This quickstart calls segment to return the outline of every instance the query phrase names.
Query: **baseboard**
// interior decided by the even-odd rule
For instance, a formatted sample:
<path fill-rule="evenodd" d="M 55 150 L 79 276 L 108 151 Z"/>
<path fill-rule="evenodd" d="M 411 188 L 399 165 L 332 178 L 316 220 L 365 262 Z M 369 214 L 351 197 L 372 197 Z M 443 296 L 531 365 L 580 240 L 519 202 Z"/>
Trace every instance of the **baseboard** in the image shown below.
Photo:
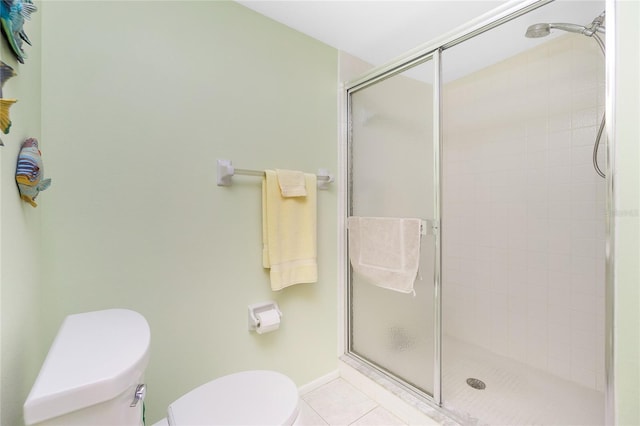
<path fill-rule="evenodd" d="M 340 377 L 339 371 L 335 370 L 308 383 L 303 385 L 298 388 L 300 395 L 303 395 L 312 391 Z"/>

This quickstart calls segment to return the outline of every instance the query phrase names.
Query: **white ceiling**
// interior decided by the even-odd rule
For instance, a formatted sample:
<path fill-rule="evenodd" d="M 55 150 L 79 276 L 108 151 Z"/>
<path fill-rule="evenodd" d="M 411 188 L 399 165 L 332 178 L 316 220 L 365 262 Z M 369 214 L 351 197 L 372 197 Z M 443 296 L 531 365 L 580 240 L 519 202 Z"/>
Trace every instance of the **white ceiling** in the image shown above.
<path fill-rule="evenodd" d="M 427 41 L 431 40 L 506 2 L 504 1 L 473 0 L 469 1 L 436 0 L 408 1 L 355 1 L 349 0 L 335 1 L 325 0 L 307 1 L 236 0 L 241 4 L 338 49 L 349 53 L 374 65 L 380 65 Z"/>
<path fill-rule="evenodd" d="M 411 1 L 345 0 L 235 0 L 240 4 L 336 48 L 351 54 L 375 66 L 383 64 L 422 44 L 433 40 L 498 7 L 504 7 L 505 3 L 516 4 L 522 1 L 458 0 L 417 0 Z M 604 10 L 604 0 L 558 0 L 450 50 L 447 72 L 449 79 L 453 79 L 549 40 L 549 38 L 528 39 L 523 36 L 527 26 L 539 22 L 569 22 L 585 25 Z M 559 36 L 567 33 L 554 31 L 551 36 Z"/>

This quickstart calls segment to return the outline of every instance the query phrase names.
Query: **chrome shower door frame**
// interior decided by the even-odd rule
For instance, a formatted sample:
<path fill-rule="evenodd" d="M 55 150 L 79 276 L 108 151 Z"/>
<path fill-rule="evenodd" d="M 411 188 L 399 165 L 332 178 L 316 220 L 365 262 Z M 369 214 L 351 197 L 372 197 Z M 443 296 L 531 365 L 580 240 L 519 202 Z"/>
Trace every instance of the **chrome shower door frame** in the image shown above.
<path fill-rule="evenodd" d="M 397 377 L 393 373 L 374 363 L 352 352 L 351 335 L 352 328 L 350 311 L 352 297 L 350 289 L 351 279 L 351 269 L 348 262 L 344 262 L 346 290 L 345 309 L 346 354 L 363 362 L 382 372 L 408 391 L 426 399 L 429 403 L 441 407 L 441 318 L 440 293 L 441 259 L 440 251 L 441 243 L 441 177 L 440 173 L 441 155 L 441 111 L 440 62 L 441 48 L 428 53 L 420 55 L 407 62 L 403 62 L 383 72 L 374 74 L 369 78 L 360 81 L 356 84 L 347 83 L 344 89 L 344 97 L 346 116 L 346 158 L 346 169 L 350 171 L 350 165 L 352 161 L 352 95 L 387 79 L 400 74 L 412 68 L 433 60 L 434 76 L 432 81 L 433 87 L 433 154 L 434 158 L 433 171 L 434 211 L 430 221 L 433 227 L 434 243 L 434 324 L 434 385 L 433 394 L 429 394 Z M 348 184 L 345 193 L 346 194 L 344 217 L 348 217 L 352 210 L 352 180 L 347 175 Z M 348 253 L 348 249 L 344 247 L 344 253 Z M 347 239 L 343 238 L 346 244 Z"/>
<path fill-rule="evenodd" d="M 351 306 L 351 273 L 348 260 L 341 259 L 339 263 L 344 266 L 342 276 L 345 292 L 345 354 L 368 364 L 396 381 L 399 385 L 424 398 L 429 405 L 442 408 L 441 307 L 441 266 L 442 234 L 441 230 L 442 180 L 442 149 L 441 114 L 442 108 L 441 89 L 442 79 L 441 52 L 555 0 L 524 0 L 518 3 L 510 2 L 470 22 L 466 25 L 418 47 L 396 59 L 373 69 L 369 72 L 343 85 L 342 110 L 345 115 L 342 138 L 346 142 L 342 147 L 347 168 L 351 161 L 351 95 L 357 91 L 430 60 L 434 61 L 434 130 L 433 134 L 434 148 L 434 220 L 439 228 L 436 234 L 434 280 L 434 384 L 433 395 L 429 395 L 405 383 L 382 368 L 350 352 L 351 344 L 350 310 Z M 607 191 L 605 283 L 606 288 L 605 307 L 605 424 L 615 425 L 614 369 L 613 363 L 614 355 L 613 327 L 614 319 L 614 257 L 613 246 L 615 231 L 615 223 L 610 214 L 615 211 L 614 188 L 614 159 L 615 147 L 614 132 L 615 116 L 613 95 L 615 90 L 615 37 L 607 37 L 606 74 L 606 128 L 607 142 L 606 159 Z M 351 181 L 345 172 L 341 188 L 344 195 L 340 216 L 344 219 L 350 214 L 352 195 Z M 607 26 L 610 33 L 615 34 L 615 0 L 606 0 Z M 343 258 L 347 252 L 346 228 L 340 229 L 342 246 L 340 252 Z"/>

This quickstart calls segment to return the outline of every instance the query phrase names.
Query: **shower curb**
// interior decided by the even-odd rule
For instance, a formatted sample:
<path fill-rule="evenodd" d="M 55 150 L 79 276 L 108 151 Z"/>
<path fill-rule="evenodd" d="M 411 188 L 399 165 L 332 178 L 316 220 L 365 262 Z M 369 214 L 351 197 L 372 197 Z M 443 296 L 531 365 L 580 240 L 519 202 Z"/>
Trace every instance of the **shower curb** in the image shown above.
<path fill-rule="evenodd" d="M 340 376 L 402 420 L 411 425 L 427 425 L 460 426 L 464 424 L 457 421 L 437 408 L 429 404 L 368 365 L 348 355 L 344 355 L 339 358 L 339 368 Z"/>

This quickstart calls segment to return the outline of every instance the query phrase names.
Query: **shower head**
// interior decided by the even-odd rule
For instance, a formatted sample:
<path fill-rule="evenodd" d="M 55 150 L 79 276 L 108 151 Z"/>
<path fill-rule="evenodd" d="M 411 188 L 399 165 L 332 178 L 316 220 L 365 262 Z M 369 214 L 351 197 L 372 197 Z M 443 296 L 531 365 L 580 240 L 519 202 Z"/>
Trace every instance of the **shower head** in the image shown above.
<path fill-rule="evenodd" d="M 590 31 L 587 27 L 575 24 L 565 23 L 540 23 L 529 26 L 525 34 L 526 37 L 531 38 L 537 38 L 544 37 L 549 35 L 552 29 L 557 29 L 569 32 L 582 34 L 587 35 L 592 35 L 587 33 Z"/>
<path fill-rule="evenodd" d="M 603 12 L 595 18 L 589 26 L 585 26 L 568 23 L 540 23 L 534 24 L 528 27 L 524 37 L 531 38 L 538 38 L 548 36 L 552 29 L 556 29 L 568 32 L 576 33 L 591 37 L 598 34 L 595 33 L 605 33 L 605 27 L 603 26 L 605 18 L 605 12 Z"/>
<path fill-rule="evenodd" d="M 545 23 L 539 23 L 529 26 L 526 31 L 525 37 L 530 38 L 539 38 L 547 36 L 550 34 L 550 25 Z"/>

